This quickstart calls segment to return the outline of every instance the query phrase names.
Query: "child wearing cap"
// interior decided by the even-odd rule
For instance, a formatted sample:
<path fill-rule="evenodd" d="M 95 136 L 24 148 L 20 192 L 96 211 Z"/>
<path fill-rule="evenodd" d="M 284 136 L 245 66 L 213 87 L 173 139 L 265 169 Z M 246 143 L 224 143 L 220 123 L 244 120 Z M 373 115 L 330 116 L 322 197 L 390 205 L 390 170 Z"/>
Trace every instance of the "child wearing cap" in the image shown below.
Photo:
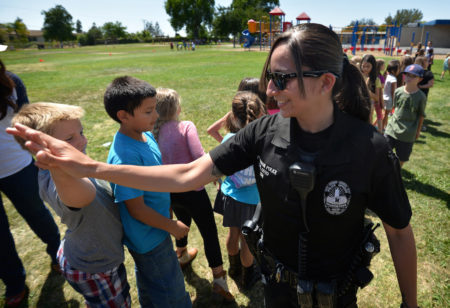
<path fill-rule="evenodd" d="M 385 135 L 391 147 L 395 150 L 400 162 L 400 167 L 408 160 L 412 150 L 414 142 L 419 136 L 425 115 L 426 97 L 424 93 L 418 88 L 418 84 L 422 79 L 425 70 L 418 64 L 413 64 L 406 67 L 402 74 L 404 74 L 405 85 L 397 89 L 394 94 L 394 103 L 395 111 L 393 115 L 389 120 L 386 130 Z"/>

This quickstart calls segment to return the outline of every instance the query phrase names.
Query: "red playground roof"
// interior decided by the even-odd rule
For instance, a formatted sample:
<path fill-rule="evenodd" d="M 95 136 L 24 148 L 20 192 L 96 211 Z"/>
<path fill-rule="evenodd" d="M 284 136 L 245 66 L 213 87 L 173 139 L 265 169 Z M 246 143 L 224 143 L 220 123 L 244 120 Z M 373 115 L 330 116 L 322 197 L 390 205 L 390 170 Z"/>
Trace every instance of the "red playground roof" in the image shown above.
<path fill-rule="evenodd" d="M 298 17 L 297 15 L 296 20 L 311 20 L 311 18 L 304 12 L 302 12 Z"/>
<path fill-rule="evenodd" d="M 275 8 L 271 11 L 268 13 L 271 15 L 279 16 L 281 15 L 285 15 L 285 13 L 278 7 Z"/>

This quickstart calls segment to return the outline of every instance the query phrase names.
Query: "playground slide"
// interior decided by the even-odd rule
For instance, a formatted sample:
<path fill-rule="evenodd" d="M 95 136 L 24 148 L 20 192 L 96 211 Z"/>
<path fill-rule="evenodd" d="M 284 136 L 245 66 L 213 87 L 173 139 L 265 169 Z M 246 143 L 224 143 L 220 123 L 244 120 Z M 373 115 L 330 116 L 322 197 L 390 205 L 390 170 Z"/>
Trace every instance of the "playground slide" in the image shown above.
<path fill-rule="evenodd" d="M 253 43 L 255 42 L 255 38 L 252 36 L 250 34 L 249 30 L 244 30 L 242 33 L 243 36 L 245 37 L 246 41 L 243 46 L 245 47 L 243 48 L 250 48 Z"/>

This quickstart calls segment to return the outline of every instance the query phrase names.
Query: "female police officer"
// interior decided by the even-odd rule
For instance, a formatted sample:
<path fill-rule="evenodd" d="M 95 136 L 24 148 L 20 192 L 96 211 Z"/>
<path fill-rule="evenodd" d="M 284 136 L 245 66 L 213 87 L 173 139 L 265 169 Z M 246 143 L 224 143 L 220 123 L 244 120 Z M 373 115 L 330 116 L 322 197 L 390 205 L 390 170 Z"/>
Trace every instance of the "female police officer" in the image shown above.
<path fill-rule="evenodd" d="M 32 147 L 35 151 L 42 149 L 43 139 L 48 148 L 38 153 L 37 158 L 42 167 L 57 165 L 75 176 L 87 176 L 101 178 L 119 184 L 146 190 L 174 192 L 192 190 L 214 180 L 223 173 L 229 175 L 253 164 L 261 197 L 264 235 L 263 244 L 272 266 L 266 267 L 274 273 L 265 273 L 265 304 L 270 307 L 292 307 L 314 305 L 333 307 L 356 307 L 356 287 L 346 281 L 354 267 L 364 228 L 364 214 L 367 207 L 381 218 L 387 235 L 405 307 L 416 307 L 416 254 L 413 234 L 409 224 L 411 209 L 399 175 L 398 163 L 384 139 L 368 122 L 370 104 L 365 84 L 358 70 L 343 57 L 341 44 L 336 34 L 326 27 L 316 24 L 305 24 L 292 31 L 278 36 L 269 54 L 261 78 L 261 86 L 267 88 L 266 94 L 277 101 L 281 112 L 277 115 L 264 117 L 250 124 L 233 138 L 196 161 L 185 165 L 146 167 L 112 165 L 96 162 L 56 140 L 23 127 L 16 127 L 15 133 L 34 140 Z M 301 296 L 308 294 L 332 294 L 333 304 L 326 303 L 314 295 L 312 305 Z M 296 182 L 292 167 L 311 172 Z M 291 278 L 280 279 L 282 275 Z"/>

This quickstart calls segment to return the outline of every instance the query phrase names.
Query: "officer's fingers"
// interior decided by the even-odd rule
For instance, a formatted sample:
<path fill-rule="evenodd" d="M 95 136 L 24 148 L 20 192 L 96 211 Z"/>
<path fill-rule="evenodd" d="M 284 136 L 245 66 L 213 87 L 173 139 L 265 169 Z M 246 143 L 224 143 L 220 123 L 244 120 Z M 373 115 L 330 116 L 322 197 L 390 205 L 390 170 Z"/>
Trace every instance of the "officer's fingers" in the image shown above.
<path fill-rule="evenodd" d="M 25 145 L 30 152 L 36 155 L 39 151 L 44 151 L 47 149 L 45 148 L 39 144 L 29 140 L 25 142 Z"/>

